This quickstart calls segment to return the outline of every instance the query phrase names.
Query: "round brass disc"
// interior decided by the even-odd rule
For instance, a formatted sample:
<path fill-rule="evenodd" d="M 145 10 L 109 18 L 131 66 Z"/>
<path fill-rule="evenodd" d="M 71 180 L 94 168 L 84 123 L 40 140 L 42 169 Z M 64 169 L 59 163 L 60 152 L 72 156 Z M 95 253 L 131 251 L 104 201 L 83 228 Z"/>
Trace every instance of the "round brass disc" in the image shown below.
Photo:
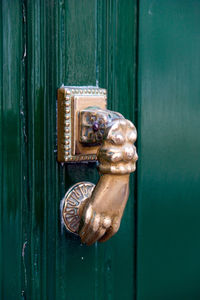
<path fill-rule="evenodd" d="M 79 182 L 71 187 L 67 192 L 65 195 L 63 203 L 62 215 L 64 223 L 67 229 L 68 230 L 73 233 L 77 234 L 80 222 L 80 218 L 78 213 L 79 211 L 79 207 L 84 204 L 84 203 L 91 195 L 95 186 L 93 183 L 87 182 Z"/>

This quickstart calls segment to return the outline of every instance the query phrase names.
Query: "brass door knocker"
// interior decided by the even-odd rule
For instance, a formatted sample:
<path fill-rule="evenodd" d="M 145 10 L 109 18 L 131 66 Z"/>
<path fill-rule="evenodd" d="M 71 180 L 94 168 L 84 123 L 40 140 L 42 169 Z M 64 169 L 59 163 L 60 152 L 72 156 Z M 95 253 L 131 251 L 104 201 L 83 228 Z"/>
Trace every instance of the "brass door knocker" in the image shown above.
<path fill-rule="evenodd" d="M 102 242 L 107 240 L 111 237 L 118 231 L 123 213 L 126 205 L 129 194 L 129 179 L 130 173 L 135 171 L 136 166 L 136 162 L 138 158 L 134 143 L 137 137 L 137 133 L 134 125 L 120 114 L 106 109 L 106 90 L 95 87 L 63 87 L 58 90 L 58 162 L 71 162 L 97 160 L 100 178 L 96 186 L 89 182 L 80 182 L 73 186 L 65 195 L 62 210 L 62 218 L 67 229 L 72 233 L 79 234 L 83 243 L 90 245 L 97 241 Z"/>

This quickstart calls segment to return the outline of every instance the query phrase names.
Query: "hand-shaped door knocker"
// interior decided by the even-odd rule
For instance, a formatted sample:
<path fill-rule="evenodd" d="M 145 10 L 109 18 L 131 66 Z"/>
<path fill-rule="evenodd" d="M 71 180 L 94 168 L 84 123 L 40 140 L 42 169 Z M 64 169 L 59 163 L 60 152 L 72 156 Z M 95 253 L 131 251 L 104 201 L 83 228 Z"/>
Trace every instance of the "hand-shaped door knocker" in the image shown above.
<path fill-rule="evenodd" d="M 64 198 L 62 210 L 62 217 L 65 225 L 68 230 L 80 236 L 83 243 L 90 245 L 97 241 L 102 242 L 108 240 L 118 231 L 123 213 L 129 196 L 129 179 L 130 173 L 135 171 L 136 166 L 136 162 L 138 158 L 134 144 L 137 137 L 136 129 L 132 123 L 124 118 L 121 114 L 106 109 L 106 91 L 95 87 L 88 88 L 62 87 L 58 91 L 58 161 L 62 161 L 72 162 L 88 160 L 97 160 L 100 177 L 96 186 L 89 182 L 81 182 L 74 185 L 66 194 Z"/>

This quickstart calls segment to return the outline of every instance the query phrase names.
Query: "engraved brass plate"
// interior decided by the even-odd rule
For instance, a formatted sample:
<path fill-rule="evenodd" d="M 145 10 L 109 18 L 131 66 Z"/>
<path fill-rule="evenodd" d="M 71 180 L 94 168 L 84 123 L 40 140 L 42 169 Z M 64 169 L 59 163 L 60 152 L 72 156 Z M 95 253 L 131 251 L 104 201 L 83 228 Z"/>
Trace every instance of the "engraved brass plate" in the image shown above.
<path fill-rule="evenodd" d="M 97 154 L 98 146 L 96 145 L 89 145 L 91 146 L 84 145 L 80 142 L 79 119 L 79 112 L 89 107 L 98 107 L 101 109 L 106 109 L 107 103 L 107 93 L 105 89 L 94 87 L 67 87 L 63 86 L 58 89 L 57 121 L 57 127 L 58 161 L 61 162 L 67 162 L 88 161 L 97 159 L 96 154 Z"/>
<path fill-rule="evenodd" d="M 84 203 L 91 195 L 95 186 L 93 183 L 87 182 L 80 182 L 71 187 L 66 194 L 64 198 L 63 208 L 62 213 L 64 223 L 67 229 L 68 230 L 73 233 L 78 233 L 79 226 L 80 222 L 79 210 L 80 206 L 84 204 Z"/>

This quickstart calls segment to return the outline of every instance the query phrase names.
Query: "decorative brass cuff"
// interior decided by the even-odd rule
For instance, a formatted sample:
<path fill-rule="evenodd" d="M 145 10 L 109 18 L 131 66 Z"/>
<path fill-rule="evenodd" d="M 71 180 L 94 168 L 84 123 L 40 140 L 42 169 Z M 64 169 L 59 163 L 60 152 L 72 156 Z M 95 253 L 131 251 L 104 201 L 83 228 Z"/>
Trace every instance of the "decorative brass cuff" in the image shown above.
<path fill-rule="evenodd" d="M 97 158 L 99 162 L 99 167 L 100 173 L 115 174 L 127 174 L 135 171 L 135 163 L 138 159 L 135 146 L 132 144 L 135 142 L 137 135 L 136 130 L 134 126 L 130 121 L 123 118 L 121 118 L 113 121 L 111 125 L 107 127 L 105 138 L 102 143 L 101 147 L 99 149 L 97 154 Z"/>

